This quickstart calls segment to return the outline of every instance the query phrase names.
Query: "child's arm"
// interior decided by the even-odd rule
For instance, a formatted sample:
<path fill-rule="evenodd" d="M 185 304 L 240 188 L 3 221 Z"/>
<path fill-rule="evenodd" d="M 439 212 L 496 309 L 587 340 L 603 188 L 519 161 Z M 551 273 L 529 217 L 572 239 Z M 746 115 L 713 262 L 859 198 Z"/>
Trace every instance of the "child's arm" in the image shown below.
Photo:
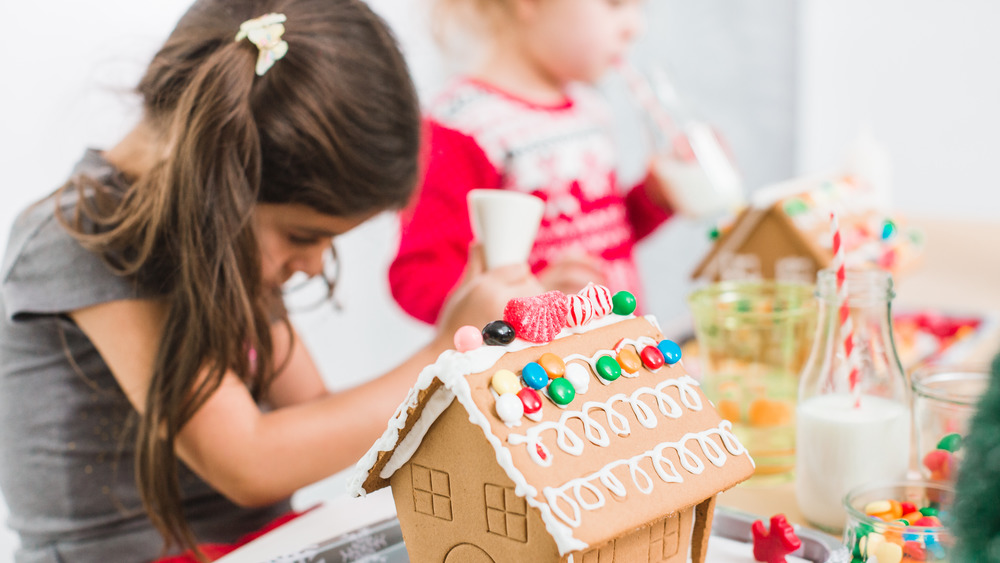
<path fill-rule="evenodd" d="M 537 292 L 537 282 L 525 265 L 514 265 L 471 276 L 450 301 L 438 338 L 397 368 L 375 380 L 337 394 L 325 394 L 307 402 L 263 413 L 235 372 L 226 374 L 222 383 L 179 433 L 176 448 L 181 459 L 219 492 L 242 506 L 267 505 L 291 495 L 295 490 L 354 464 L 384 430 L 387 422 L 422 368 L 434 361 L 440 352 L 450 347 L 453 333 L 463 323 L 482 325 L 498 316 L 508 298 Z M 93 342 L 133 406 L 140 412 L 144 411 L 156 353 L 166 315 L 166 306 L 159 301 L 127 300 L 103 303 L 72 312 L 71 317 Z"/>
<path fill-rule="evenodd" d="M 433 323 L 437 320 L 443 303 L 459 281 L 468 261 L 468 248 L 473 237 L 469 220 L 466 196 L 471 189 L 500 187 L 500 174 L 472 138 L 434 122 L 429 122 L 426 130 L 427 136 L 425 174 L 415 199 L 401 215 L 401 233 L 398 253 L 389 270 L 389 280 L 393 296 L 402 309 L 412 316 L 427 323 Z"/>

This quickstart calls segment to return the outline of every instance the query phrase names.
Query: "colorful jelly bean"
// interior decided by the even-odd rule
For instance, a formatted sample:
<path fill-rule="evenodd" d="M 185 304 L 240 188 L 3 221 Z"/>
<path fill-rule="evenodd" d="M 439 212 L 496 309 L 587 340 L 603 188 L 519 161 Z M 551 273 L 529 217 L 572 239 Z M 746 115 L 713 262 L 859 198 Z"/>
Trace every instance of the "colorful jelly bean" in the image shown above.
<path fill-rule="evenodd" d="M 640 353 L 641 360 L 648 370 L 654 371 L 662 367 L 665 362 L 664 356 L 656 346 L 646 346 Z"/>
<path fill-rule="evenodd" d="M 962 438 L 960 434 L 954 433 L 944 436 L 937 445 L 937 450 L 943 450 L 954 453 L 960 449 L 962 445 Z"/>
<path fill-rule="evenodd" d="M 560 356 L 550 352 L 544 354 L 539 358 L 538 363 L 545 371 L 548 375 L 549 378 L 563 377 L 565 375 L 566 365 Z"/>
<path fill-rule="evenodd" d="M 454 336 L 454 344 L 457 351 L 462 353 L 474 350 L 482 346 L 484 340 L 481 331 L 475 327 L 466 325 L 458 329 Z"/>
<path fill-rule="evenodd" d="M 606 381 L 613 381 L 617 379 L 621 376 L 621 368 L 616 360 L 610 356 L 605 355 L 599 358 L 596 363 L 596 371 L 599 376 Z"/>
<path fill-rule="evenodd" d="M 636 308 L 636 301 L 634 296 L 630 293 L 626 291 L 619 291 L 612 297 L 613 313 L 624 316 L 632 314 Z"/>
<path fill-rule="evenodd" d="M 549 377 L 545 369 L 539 364 L 535 362 L 530 362 L 523 367 L 521 374 L 524 382 L 526 386 L 536 390 L 540 390 L 547 386 L 549 382 Z"/>
<path fill-rule="evenodd" d="M 664 340 L 659 342 L 657 346 L 660 351 L 663 355 L 666 363 L 669 365 L 673 365 L 681 360 L 682 354 L 680 346 L 671 340 Z"/>
<path fill-rule="evenodd" d="M 492 346 L 505 345 L 509 344 L 514 340 L 516 336 L 514 328 L 508 323 L 502 320 L 497 320 L 487 324 L 482 331 L 482 335 L 484 343 Z"/>
<path fill-rule="evenodd" d="M 591 377 L 589 368 L 577 362 L 570 362 L 566 367 L 564 378 L 572 384 L 577 394 L 582 394 L 586 393 L 589 387 L 590 377 Z"/>
<path fill-rule="evenodd" d="M 938 508 L 932 506 L 928 506 L 919 509 L 919 512 L 924 516 L 938 516 L 939 511 Z"/>
<path fill-rule="evenodd" d="M 917 511 L 916 505 L 911 502 L 901 502 L 900 507 L 904 514 L 904 515 L 912 513 Z"/>
<path fill-rule="evenodd" d="M 872 501 L 864 506 L 864 511 L 866 515 L 877 515 L 886 513 L 891 511 L 892 506 L 888 500 Z"/>
<path fill-rule="evenodd" d="M 506 369 L 502 369 L 495 372 L 491 379 L 491 385 L 498 395 L 511 394 L 516 394 L 521 388 L 520 382 L 514 373 Z"/>
<path fill-rule="evenodd" d="M 568 405 L 575 397 L 576 392 L 572 384 L 564 378 L 558 378 L 551 381 L 548 387 L 548 393 L 550 397 L 557 405 L 562 406 Z"/>
<path fill-rule="evenodd" d="M 540 396 L 535 390 L 529 387 L 524 387 L 517 394 L 518 397 L 522 402 L 524 413 L 529 414 L 533 414 L 540 411 L 542 407 Z"/>
<path fill-rule="evenodd" d="M 518 424 L 524 413 L 524 407 L 520 398 L 515 393 L 504 393 L 497 398 L 495 407 L 498 415 L 506 424 L 511 425 Z"/>
<path fill-rule="evenodd" d="M 902 545 L 886 541 L 876 547 L 873 553 L 870 552 L 878 563 L 899 563 L 902 561 L 903 553 Z"/>
<path fill-rule="evenodd" d="M 642 364 L 641 359 L 632 347 L 625 347 L 618 352 L 617 362 L 623 371 L 630 374 L 636 373 Z"/>

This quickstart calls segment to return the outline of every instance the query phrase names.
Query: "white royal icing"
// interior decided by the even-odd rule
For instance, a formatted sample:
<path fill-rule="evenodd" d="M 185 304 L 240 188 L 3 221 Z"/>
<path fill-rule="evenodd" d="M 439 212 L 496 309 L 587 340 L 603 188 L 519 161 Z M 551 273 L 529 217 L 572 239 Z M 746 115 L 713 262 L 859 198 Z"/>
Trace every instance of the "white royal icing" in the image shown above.
<path fill-rule="evenodd" d="M 606 495 L 598 484 L 620 498 L 628 495 L 628 489 L 613 472 L 615 468 L 626 466 L 636 489 L 643 494 L 650 494 L 656 485 L 647 471 L 640 466 L 640 462 L 649 458 L 656 474 L 664 483 L 683 483 L 684 479 L 671 460 L 664 455 L 664 451 L 670 449 L 677 453 L 682 467 L 690 474 L 700 475 L 706 467 L 702 458 L 688 446 L 688 441 L 695 441 L 705 459 L 716 467 L 722 468 L 728 459 L 727 453 L 733 456 L 745 455 L 754 463 L 748 452 L 732 432 L 731 422 L 723 419 L 718 427 L 695 433 L 688 433 L 677 442 L 663 442 L 652 449 L 630 458 L 609 463 L 601 469 L 587 476 L 573 479 L 558 487 L 545 487 L 542 492 L 552 513 L 568 526 L 575 528 L 581 526 L 582 510 L 593 511 L 605 506 Z M 719 445 L 711 436 L 718 436 L 724 446 Z M 571 514 L 567 514 L 563 506 L 569 507 Z"/>
<path fill-rule="evenodd" d="M 548 448 L 541 440 L 541 433 L 552 430 L 556 432 L 556 444 L 566 453 L 577 456 L 582 455 L 585 443 L 568 423 L 573 420 L 582 423 L 586 437 L 592 444 L 602 447 L 610 446 L 610 437 L 607 429 L 596 419 L 590 416 L 590 411 L 601 411 L 611 431 L 620 437 L 631 434 L 631 428 L 627 417 L 614 409 L 615 404 L 622 403 L 631 406 L 637 421 L 646 428 L 651 429 L 657 427 L 658 419 L 650 406 L 642 397 L 652 397 L 661 413 L 666 417 L 674 419 L 682 417 L 684 411 L 675 399 L 663 390 L 668 387 L 675 387 L 679 391 L 681 403 L 690 410 L 699 412 L 703 408 L 701 397 L 697 391 L 698 383 L 689 376 L 685 375 L 679 378 L 663 380 L 654 388 L 642 387 L 627 395 L 621 393 L 614 395 L 603 402 L 589 401 L 583 404 L 581 409 L 564 412 L 558 421 L 548 421 L 532 426 L 523 434 L 509 434 L 507 441 L 513 445 L 525 445 L 529 457 L 539 465 L 546 467 L 552 464 L 552 457 Z"/>

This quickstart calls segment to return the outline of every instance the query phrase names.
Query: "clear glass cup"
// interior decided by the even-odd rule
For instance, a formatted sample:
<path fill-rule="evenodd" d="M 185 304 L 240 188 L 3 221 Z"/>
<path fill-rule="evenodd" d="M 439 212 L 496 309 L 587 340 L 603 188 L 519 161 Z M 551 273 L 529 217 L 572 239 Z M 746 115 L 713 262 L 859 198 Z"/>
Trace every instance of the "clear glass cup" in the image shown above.
<path fill-rule="evenodd" d="M 967 432 L 970 421 L 975 412 L 979 399 L 986 390 L 990 377 L 986 366 L 963 366 L 938 364 L 920 367 L 911 374 L 911 383 L 913 391 L 913 422 L 920 473 L 932 481 L 954 482 L 959 464 L 963 455 L 962 442 Z"/>
<path fill-rule="evenodd" d="M 951 549 L 954 545 L 954 537 L 947 527 L 949 518 L 948 514 L 954 501 L 954 489 L 945 483 L 916 480 L 900 480 L 870 483 L 851 490 L 843 500 L 846 516 L 843 539 L 854 560 L 874 563 L 880 561 L 901 561 L 897 554 L 910 558 L 901 560 L 919 561 L 929 563 L 948 561 Z M 942 525 L 917 526 L 913 524 L 920 521 L 914 516 L 911 522 L 886 516 L 882 518 L 867 514 L 865 509 L 873 503 L 890 500 L 897 502 L 896 507 L 909 503 L 938 519 Z"/>
<path fill-rule="evenodd" d="M 694 291 L 688 298 L 694 321 L 703 390 L 716 406 L 722 416 L 732 422 L 734 431 L 750 452 L 756 463 L 755 481 L 759 483 L 764 476 L 790 477 L 795 455 L 795 406 L 798 388 L 798 375 L 808 356 L 816 318 L 814 288 L 811 284 L 749 280 L 716 283 Z"/>

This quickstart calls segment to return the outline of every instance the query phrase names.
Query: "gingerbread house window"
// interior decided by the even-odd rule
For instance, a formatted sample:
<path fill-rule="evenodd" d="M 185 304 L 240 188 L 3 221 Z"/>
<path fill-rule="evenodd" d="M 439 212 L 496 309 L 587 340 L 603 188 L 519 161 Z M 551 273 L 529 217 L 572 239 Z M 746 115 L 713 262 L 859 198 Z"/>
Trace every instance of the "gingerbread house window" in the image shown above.
<path fill-rule="evenodd" d="M 524 543 L 527 543 L 527 512 L 525 499 L 515 494 L 514 489 L 486 483 L 485 490 L 488 532 Z"/>
<path fill-rule="evenodd" d="M 650 530 L 650 540 L 649 563 L 659 563 L 678 554 L 680 541 L 680 519 L 676 514 L 653 524 Z"/>
<path fill-rule="evenodd" d="M 449 521 L 453 520 L 450 490 L 450 479 L 448 474 L 442 471 L 432 469 L 416 464 L 412 464 L 412 485 L 415 511 Z"/>

